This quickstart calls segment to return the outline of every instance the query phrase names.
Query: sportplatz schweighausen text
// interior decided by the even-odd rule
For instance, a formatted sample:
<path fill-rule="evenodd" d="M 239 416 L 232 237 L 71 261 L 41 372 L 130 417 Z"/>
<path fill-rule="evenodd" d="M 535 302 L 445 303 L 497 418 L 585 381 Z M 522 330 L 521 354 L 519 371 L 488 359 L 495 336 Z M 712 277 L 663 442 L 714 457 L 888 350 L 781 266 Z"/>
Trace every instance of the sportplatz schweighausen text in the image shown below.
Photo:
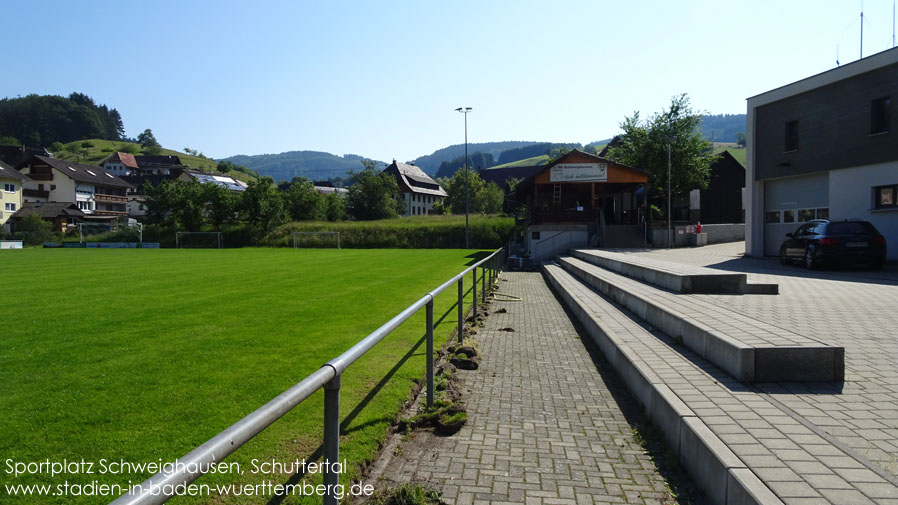
<path fill-rule="evenodd" d="M 155 461 L 138 462 L 104 459 L 93 461 L 64 459 L 60 461 L 49 460 L 24 462 L 11 459 L 5 459 L 5 473 L 16 478 L 25 475 L 48 475 L 52 477 L 60 475 L 93 474 L 111 474 L 115 475 L 138 474 L 153 474 L 162 473 L 166 475 L 179 474 L 234 474 L 241 475 L 245 473 L 239 462 L 185 462 L 178 459 L 164 462 L 161 458 Z M 343 473 L 348 466 L 345 460 L 332 463 L 328 461 L 319 462 L 302 459 L 283 461 L 272 459 L 264 460 L 254 459 L 249 462 L 249 471 L 253 474 L 286 474 Z"/>

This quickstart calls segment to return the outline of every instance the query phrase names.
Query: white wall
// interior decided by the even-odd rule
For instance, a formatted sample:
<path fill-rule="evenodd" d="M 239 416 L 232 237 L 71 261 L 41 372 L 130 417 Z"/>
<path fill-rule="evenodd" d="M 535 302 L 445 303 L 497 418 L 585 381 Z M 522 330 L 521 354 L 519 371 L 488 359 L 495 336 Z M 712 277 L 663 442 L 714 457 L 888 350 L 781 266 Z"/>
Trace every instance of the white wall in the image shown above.
<path fill-rule="evenodd" d="M 898 183 L 898 161 L 894 162 L 832 171 L 830 175 L 829 188 L 830 220 L 838 220 L 855 218 L 870 221 L 887 239 L 887 259 L 898 260 L 898 209 L 882 210 L 873 210 L 873 187 Z"/>

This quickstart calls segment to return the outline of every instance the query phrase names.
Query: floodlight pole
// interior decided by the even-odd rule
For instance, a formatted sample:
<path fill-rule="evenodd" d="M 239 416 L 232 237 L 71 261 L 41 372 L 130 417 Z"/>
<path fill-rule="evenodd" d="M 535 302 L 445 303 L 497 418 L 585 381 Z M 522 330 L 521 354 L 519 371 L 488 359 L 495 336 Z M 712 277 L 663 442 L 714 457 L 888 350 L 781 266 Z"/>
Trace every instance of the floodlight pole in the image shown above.
<path fill-rule="evenodd" d="M 460 107 L 454 110 L 464 114 L 465 140 L 465 158 L 464 162 L 465 178 L 465 248 L 469 249 L 469 205 L 468 164 L 468 156 L 467 125 L 467 114 L 472 111 L 472 107 Z"/>

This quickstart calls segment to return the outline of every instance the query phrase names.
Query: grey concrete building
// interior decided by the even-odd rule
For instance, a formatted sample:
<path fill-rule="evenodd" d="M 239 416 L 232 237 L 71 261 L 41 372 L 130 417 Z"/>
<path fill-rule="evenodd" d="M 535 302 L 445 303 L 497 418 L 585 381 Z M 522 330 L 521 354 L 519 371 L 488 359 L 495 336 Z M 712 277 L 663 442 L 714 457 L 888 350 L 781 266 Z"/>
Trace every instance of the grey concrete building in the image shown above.
<path fill-rule="evenodd" d="M 746 254 L 754 256 L 777 255 L 786 233 L 795 231 L 799 224 L 814 219 L 862 219 L 872 222 L 887 239 L 889 260 L 898 260 L 898 136 L 898 115 L 895 110 L 895 102 L 898 97 L 898 47 L 749 98 L 747 104 L 746 241 Z"/>

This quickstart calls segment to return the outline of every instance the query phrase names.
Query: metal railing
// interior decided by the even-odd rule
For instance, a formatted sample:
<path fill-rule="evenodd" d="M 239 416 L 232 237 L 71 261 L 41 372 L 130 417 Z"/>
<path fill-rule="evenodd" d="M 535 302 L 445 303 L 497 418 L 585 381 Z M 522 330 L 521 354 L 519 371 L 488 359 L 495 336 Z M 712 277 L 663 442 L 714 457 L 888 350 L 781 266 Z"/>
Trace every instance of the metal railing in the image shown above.
<path fill-rule="evenodd" d="M 426 405 L 432 407 L 434 395 L 434 369 L 433 304 L 435 297 L 455 283 L 458 291 L 457 312 L 457 339 L 460 344 L 464 337 L 464 277 L 472 273 L 473 295 L 473 314 L 477 315 L 477 268 L 481 268 L 481 304 L 486 302 L 487 278 L 491 286 L 505 258 L 505 248 L 500 248 L 428 293 L 339 356 L 329 361 L 316 371 L 270 401 L 179 459 L 177 465 L 170 465 L 170 472 L 162 471 L 130 489 L 128 493 L 113 501 L 109 505 L 156 505 L 164 503 L 174 496 L 179 486 L 186 486 L 207 472 L 212 465 L 220 462 L 318 390 L 324 387 L 324 420 L 323 461 L 339 462 L 340 394 L 342 372 L 374 346 L 422 308 L 426 308 Z M 324 466 L 323 483 L 327 490 L 323 497 L 324 505 L 336 505 L 339 476 L 330 463 Z"/>

